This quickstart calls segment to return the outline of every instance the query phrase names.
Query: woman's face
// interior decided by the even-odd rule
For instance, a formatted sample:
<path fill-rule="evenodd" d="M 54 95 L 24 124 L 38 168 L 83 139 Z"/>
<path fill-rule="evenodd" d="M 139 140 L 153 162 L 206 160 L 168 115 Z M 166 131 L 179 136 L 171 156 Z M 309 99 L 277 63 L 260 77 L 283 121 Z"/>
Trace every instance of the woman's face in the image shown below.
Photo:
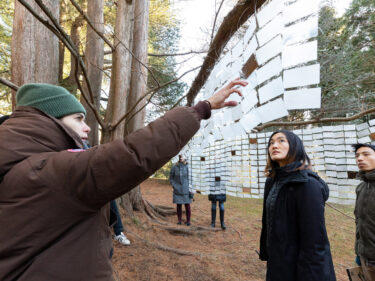
<path fill-rule="evenodd" d="M 280 167 L 284 166 L 289 163 L 287 163 L 287 157 L 289 149 L 289 145 L 288 141 L 286 137 L 283 133 L 275 133 L 277 134 L 273 135 L 270 141 L 268 149 L 271 159 L 279 164 Z"/>

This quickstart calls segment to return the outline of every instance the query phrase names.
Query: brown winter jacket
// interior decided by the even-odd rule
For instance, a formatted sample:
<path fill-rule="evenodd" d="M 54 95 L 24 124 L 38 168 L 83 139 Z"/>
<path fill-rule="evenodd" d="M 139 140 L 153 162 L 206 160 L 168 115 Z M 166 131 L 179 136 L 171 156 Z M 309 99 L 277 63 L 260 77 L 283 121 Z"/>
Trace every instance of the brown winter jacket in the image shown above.
<path fill-rule="evenodd" d="M 118 140 L 83 151 L 72 151 L 68 149 L 83 147 L 78 136 L 58 120 L 32 107 L 19 107 L 0 128 L 0 176 L 4 177 L 0 185 L 0 281 L 54 281 L 65 280 L 80 281 L 113 280 L 110 256 L 112 249 L 108 202 L 127 192 L 152 174 L 178 152 L 195 133 L 199 128 L 200 115 L 192 108 L 183 107 L 172 110 L 148 126 L 129 135 L 123 140 Z"/>

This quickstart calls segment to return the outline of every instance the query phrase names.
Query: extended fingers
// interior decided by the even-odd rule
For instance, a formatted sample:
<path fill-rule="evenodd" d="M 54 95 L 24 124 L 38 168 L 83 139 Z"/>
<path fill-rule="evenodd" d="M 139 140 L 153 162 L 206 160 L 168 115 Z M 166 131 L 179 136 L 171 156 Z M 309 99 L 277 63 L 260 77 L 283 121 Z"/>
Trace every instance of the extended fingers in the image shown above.
<path fill-rule="evenodd" d="M 243 80 L 240 80 L 240 78 L 236 78 L 236 79 L 232 81 L 227 85 L 227 89 L 229 89 L 233 88 L 233 87 L 238 85 L 240 86 L 244 86 L 248 85 L 248 82 Z"/>
<path fill-rule="evenodd" d="M 242 92 L 238 89 L 236 88 L 232 88 L 234 89 L 230 89 L 232 90 L 231 93 L 237 92 L 235 93 L 237 93 L 241 96 L 242 96 Z"/>
<path fill-rule="evenodd" d="M 238 103 L 235 101 L 228 101 L 224 103 L 224 106 L 236 106 Z"/>

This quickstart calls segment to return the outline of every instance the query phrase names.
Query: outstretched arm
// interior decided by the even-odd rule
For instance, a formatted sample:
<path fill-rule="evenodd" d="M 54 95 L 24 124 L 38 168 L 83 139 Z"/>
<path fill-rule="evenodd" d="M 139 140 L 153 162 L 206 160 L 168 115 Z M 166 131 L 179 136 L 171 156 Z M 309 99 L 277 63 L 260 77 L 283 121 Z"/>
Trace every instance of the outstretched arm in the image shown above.
<path fill-rule="evenodd" d="M 47 178 L 54 177 L 56 181 L 63 183 L 56 188 L 62 188 L 81 201 L 94 208 L 99 208 L 111 200 L 116 198 L 127 192 L 146 179 L 178 153 L 194 135 L 199 128 L 201 119 L 210 117 L 210 109 L 208 103 L 200 102 L 194 107 L 182 107 L 171 110 L 162 117 L 151 123 L 147 126 L 128 135 L 122 140 L 118 140 L 80 152 L 71 152 L 67 151 L 55 153 L 53 157 L 48 158 L 49 166 L 54 167 L 54 173 L 41 175 Z M 211 108 L 216 109 L 236 104 L 234 103 L 226 103 L 225 99 L 235 92 L 240 94 L 240 90 L 232 88 L 238 85 L 246 86 L 247 82 L 236 80 L 225 87 L 210 98 Z"/>

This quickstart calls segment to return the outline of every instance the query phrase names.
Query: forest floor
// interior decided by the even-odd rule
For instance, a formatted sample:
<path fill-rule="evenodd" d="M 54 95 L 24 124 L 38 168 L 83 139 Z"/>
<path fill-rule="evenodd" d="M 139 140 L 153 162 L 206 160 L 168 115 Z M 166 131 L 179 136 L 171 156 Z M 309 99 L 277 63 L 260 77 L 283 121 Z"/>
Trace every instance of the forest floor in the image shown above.
<path fill-rule="evenodd" d="M 225 222 L 228 228 L 223 232 L 219 227 L 219 214 L 217 214 L 216 227 L 218 231 L 213 231 L 195 228 L 201 226 L 207 228 L 210 224 L 210 203 L 205 195 L 195 194 L 195 200 L 191 205 L 192 213 L 191 226 L 177 225 L 177 215 L 168 216 L 165 220 L 160 220 L 164 225 L 151 221 L 142 212 L 136 212 L 136 218 L 123 218 L 126 230 L 126 234 L 131 241 L 131 246 L 123 246 L 113 240 L 115 251 L 113 259 L 116 280 L 131 280 L 154 281 L 163 280 L 190 281 L 265 280 L 266 264 L 258 259 L 256 251 L 259 247 L 259 239 L 261 227 L 262 199 L 245 199 L 228 196 L 225 205 Z M 326 210 L 326 222 L 336 274 L 338 281 L 348 280 L 346 268 L 354 266 L 354 246 L 355 224 L 353 220 L 327 205 Z M 154 205 L 161 205 L 175 207 L 172 203 L 172 188 L 166 181 L 150 179 L 141 184 L 141 190 L 144 198 Z M 353 218 L 353 206 L 333 205 L 338 209 Z M 195 229 L 192 233 L 183 233 L 184 229 L 189 231 Z M 174 227 L 182 231 L 173 231 Z"/>

